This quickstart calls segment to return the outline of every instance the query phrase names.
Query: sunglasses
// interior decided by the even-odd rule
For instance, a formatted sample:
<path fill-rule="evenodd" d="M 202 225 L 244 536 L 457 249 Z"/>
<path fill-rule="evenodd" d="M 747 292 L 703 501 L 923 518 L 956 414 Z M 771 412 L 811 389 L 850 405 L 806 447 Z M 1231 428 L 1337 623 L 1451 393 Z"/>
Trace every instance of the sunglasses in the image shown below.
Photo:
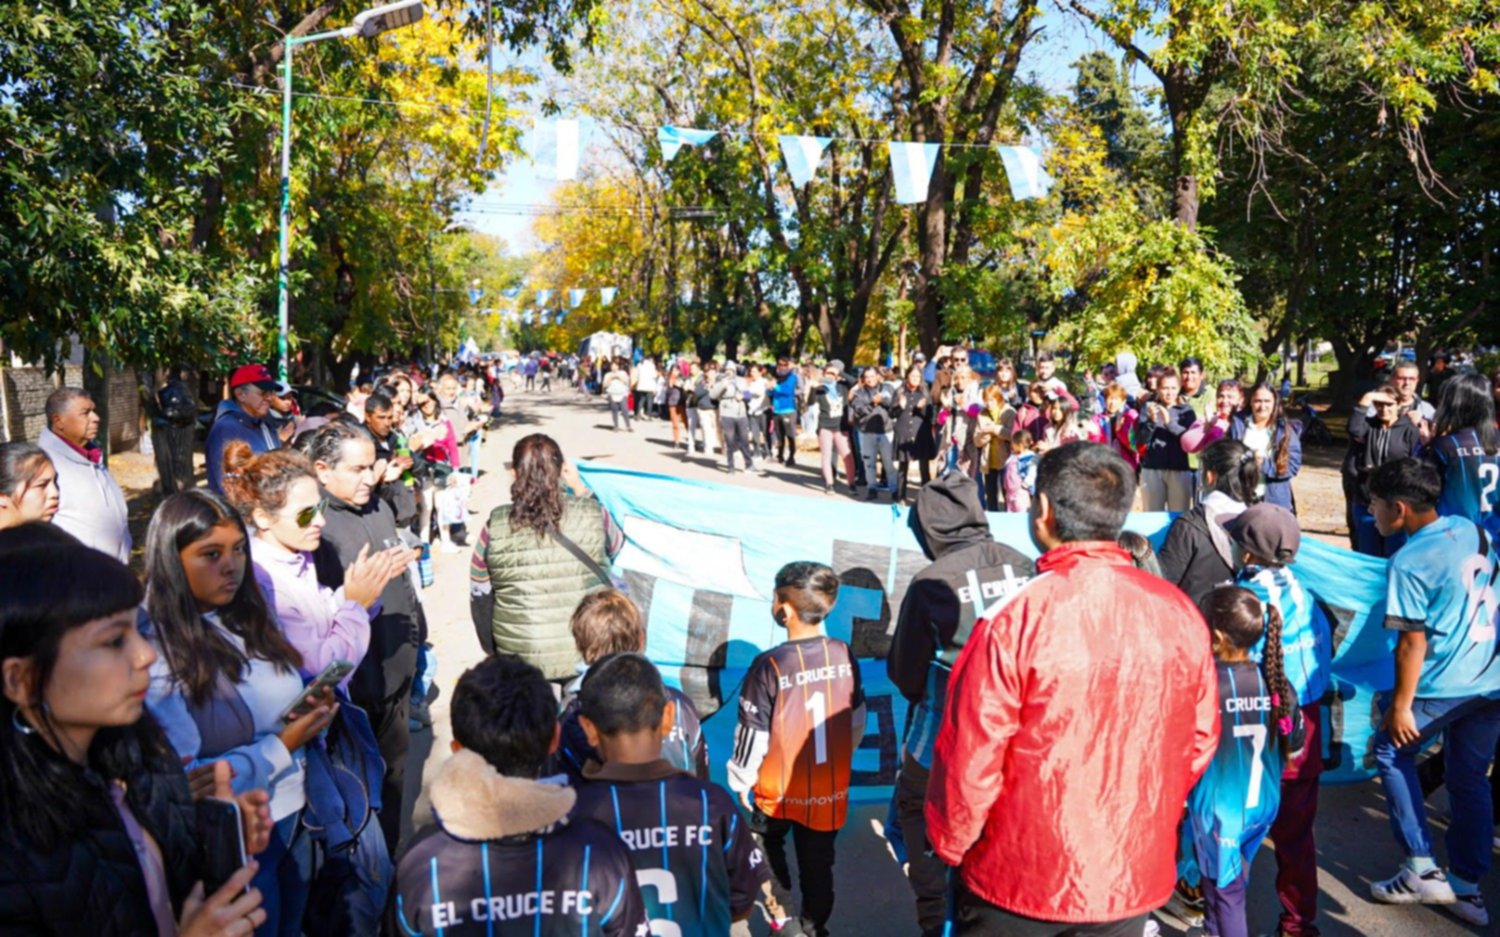
<path fill-rule="evenodd" d="M 317 515 L 321 514 L 327 506 L 327 499 L 323 498 L 315 505 L 304 508 L 295 515 L 294 520 L 297 527 L 303 529 L 309 527 Z"/>

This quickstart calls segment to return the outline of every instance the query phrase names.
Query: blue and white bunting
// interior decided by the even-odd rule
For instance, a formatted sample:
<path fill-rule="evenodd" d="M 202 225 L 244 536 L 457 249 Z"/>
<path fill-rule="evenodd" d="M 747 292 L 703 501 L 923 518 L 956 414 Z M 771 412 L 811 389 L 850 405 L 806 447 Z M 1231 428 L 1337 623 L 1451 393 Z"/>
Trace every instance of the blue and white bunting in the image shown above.
<path fill-rule="evenodd" d="M 1054 182 L 1043 167 L 1041 157 L 1029 147 L 1011 146 L 1000 146 L 999 150 L 1014 201 L 1045 198 Z"/>
<path fill-rule="evenodd" d="M 522 317 L 523 324 L 530 326 L 533 321 L 533 313 L 531 310 L 527 310 Z"/>
<path fill-rule="evenodd" d="M 795 135 L 780 135 L 778 138 L 788 172 L 795 186 L 799 188 L 811 181 L 822 158 L 824 151 L 831 141 L 830 137 L 822 137 Z"/>
<path fill-rule="evenodd" d="M 912 204 L 926 201 L 931 177 L 942 144 L 915 142 L 893 141 L 888 143 L 889 156 L 896 193 L 896 202 L 900 204 Z"/>
<path fill-rule="evenodd" d="M 586 296 L 587 290 L 583 289 L 570 289 L 568 292 L 569 296 L 569 300 L 571 308 L 578 308 L 581 304 Z"/>
<path fill-rule="evenodd" d="M 657 135 L 664 162 L 671 162 L 682 146 L 700 146 L 709 142 L 717 135 L 717 131 L 662 126 L 658 130 Z"/>
<path fill-rule="evenodd" d="M 600 288 L 600 301 L 602 307 L 608 307 L 614 300 L 617 292 L 617 288 L 611 287 Z"/>
<path fill-rule="evenodd" d="M 579 163 L 579 122 L 575 119 L 561 119 L 556 121 L 557 144 L 556 149 L 556 178 L 561 181 L 577 179 Z"/>
<path fill-rule="evenodd" d="M 537 289 L 535 296 L 535 306 L 538 308 L 543 308 L 550 298 L 553 291 L 550 289 Z"/>
<path fill-rule="evenodd" d="M 521 289 L 520 287 L 511 287 L 502 290 L 501 292 L 504 297 L 512 300 L 519 296 Z"/>

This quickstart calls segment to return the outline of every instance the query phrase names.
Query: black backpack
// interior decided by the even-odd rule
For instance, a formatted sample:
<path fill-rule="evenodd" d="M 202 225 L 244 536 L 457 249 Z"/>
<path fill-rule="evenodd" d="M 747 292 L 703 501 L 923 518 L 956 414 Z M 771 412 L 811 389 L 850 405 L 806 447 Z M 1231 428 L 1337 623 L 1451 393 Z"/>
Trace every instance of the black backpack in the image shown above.
<path fill-rule="evenodd" d="M 186 384 L 178 379 L 169 382 L 160 389 L 157 396 L 158 404 L 163 418 L 176 425 L 188 425 L 193 423 L 197 416 L 197 406 Z"/>

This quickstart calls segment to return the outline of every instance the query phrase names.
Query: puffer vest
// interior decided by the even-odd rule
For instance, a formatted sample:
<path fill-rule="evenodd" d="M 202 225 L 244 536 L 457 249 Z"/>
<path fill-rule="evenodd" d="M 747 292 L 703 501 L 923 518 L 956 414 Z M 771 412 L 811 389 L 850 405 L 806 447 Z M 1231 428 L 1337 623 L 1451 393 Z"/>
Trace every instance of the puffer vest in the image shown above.
<path fill-rule="evenodd" d="M 492 632 L 497 652 L 514 654 L 540 668 L 548 679 L 573 678 L 580 658 L 570 630 L 570 616 L 580 600 L 591 591 L 605 584 L 570 552 L 547 535 L 539 535 L 528 528 L 513 530 L 509 522 L 511 505 L 503 505 L 493 510 L 488 527 L 489 541 L 485 559 L 493 590 Z M 608 563 L 602 507 L 594 500 L 565 495 L 559 530 L 607 570 Z"/>

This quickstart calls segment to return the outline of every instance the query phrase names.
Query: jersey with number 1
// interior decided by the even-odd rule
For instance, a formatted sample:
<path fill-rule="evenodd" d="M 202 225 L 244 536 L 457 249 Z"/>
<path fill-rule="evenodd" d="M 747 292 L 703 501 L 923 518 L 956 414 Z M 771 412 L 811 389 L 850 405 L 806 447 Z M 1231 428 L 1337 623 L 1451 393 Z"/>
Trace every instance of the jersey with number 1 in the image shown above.
<path fill-rule="evenodd" d="M 1249 864 L 1275 818 L 1279 804 L 1282 763 L 1279 728 L 1273 722 L 1273 700 L 1257 664 L 1251 661 L 1217 663 L 1221 733 L 1216 754 L 1188 797 L 1188 818 L 1197 862 L 1202 874 L 1222 886 L 1230 885 Z M 1293 748 L 1298 747 L 1300 732 L 1293 732 Z"/>
<path fill-rule="evenodd" d="M 820 636 L 787 642 L 759 655 L 752 663 L 741 690 L 740 726 L 769 733 L 769 745 L 754 786 L 755 805 L 768 816 L 791 820 L 816 830 L 829 831 L 841 829 L 846 817 L 854 743 L 853 712 L 864 704 L 860 673 L 848 645 L 841 640 Z"/>
<path fill-rule="evenodd" d="M 1486 455 L 1477 431 L 1465 429 L 1432 441 L 1427 450 L 1427 458 L 1438 470 L 1442 478 L 1443 488 L 1437 506 L 1439 515 L 1464 517 L 1485 528 L 1491 537 L 1500 536 L 1500 451 Z"/>

